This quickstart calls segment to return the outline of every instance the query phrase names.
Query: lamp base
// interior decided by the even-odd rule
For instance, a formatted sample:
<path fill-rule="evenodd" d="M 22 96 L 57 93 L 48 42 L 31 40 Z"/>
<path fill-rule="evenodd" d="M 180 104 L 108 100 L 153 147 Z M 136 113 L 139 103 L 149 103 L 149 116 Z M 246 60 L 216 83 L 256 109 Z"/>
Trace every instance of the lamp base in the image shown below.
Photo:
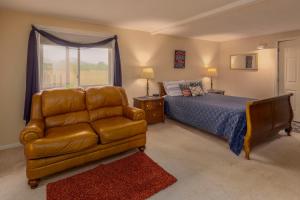
<path fill-rule="evenodd" d="M 146 93 L 146 96 L 149 96 L 149 79 L 147 79 Z"/>

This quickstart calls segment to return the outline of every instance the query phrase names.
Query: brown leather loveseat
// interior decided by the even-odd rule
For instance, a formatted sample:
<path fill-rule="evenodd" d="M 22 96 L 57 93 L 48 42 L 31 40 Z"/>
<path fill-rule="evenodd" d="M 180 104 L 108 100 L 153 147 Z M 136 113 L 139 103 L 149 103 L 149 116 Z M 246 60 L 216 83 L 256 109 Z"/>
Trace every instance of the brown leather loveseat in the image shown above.
<path fill-rule="evenodd" d="M 111 155 L 134 148 L 138 148 L 142 151 L 145 149 L 147 124 L 145 120 L 145 114 L 143 110 L 129 107 L 127 97 L 124 89 L 117 87 L 100 87 L 98 88 L 90 88 L 85 90 L 80 88 L 74 89 L 61 89 L 47 90 L 33 96 L 31 114 L 31 119 L 25 128 L 21 131 L 20 138 L 21 143 L 24 144 L 24 150 L 27 161 L 27 171 L 28 184 L 33 188 L 38 187 L 38 180 L 43 177 L 57 172 Z"/>

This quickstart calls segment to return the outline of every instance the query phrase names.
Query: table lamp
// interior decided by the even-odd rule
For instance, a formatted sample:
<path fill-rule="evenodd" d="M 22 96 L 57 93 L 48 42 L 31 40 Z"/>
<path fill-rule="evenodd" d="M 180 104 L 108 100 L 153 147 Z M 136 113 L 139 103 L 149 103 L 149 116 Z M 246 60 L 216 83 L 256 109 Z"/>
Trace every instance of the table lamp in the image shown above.
<path fill-rule="evenodd" d="M 147 83 L 146 90 L 147 91 L 146 96 L 149 96 L 149 79 L 153 79 L 154 77 L 154 73 L 153 68 L 149 67 L 145 67 L 147 68 L 143 68 L 141 75 L 141 78 L 146 79 L 147 79 Z"/>
<path fill-rule="evenodd" d="M 217 68 L 216 68 L 211 67 L 207 68 L 207 76 L 210 77 L 211 85 L 211 90 L 213 90 L 213 77 L 217 77 Z"/>

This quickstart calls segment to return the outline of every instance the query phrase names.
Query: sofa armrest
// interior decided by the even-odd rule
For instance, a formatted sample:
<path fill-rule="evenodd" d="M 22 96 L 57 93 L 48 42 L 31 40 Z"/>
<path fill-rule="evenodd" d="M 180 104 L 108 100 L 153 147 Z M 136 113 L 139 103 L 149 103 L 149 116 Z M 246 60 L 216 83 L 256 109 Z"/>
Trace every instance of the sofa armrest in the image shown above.
<path fill-rule="evenodd" d="M 123 110 L 125 110 L 125 114 L 127 118 L 129 118 L 134 121 L 143 120 L 145 119 L 145 111 L 141 109 L 132 107 L 128 107 L 128 106 Z"/>
<path fill-rule="evenodd" d="M 20 135 L 20 142 L 23 144 L 25 144 L 35 140 L 44 136 L 44 128 L 45 126 L 43 121 L 41 120 L 31 120 L 21 132 Z"/>

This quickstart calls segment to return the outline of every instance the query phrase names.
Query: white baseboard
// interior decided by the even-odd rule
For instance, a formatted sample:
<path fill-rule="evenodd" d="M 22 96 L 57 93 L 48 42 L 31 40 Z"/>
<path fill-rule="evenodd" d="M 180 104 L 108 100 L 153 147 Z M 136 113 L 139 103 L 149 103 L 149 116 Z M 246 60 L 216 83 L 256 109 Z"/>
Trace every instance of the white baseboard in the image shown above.
<path fill-rule="evenodd" d="M 19 143 L 12 143 L 14 144 L 0 145 L 0 150 L 4 150 L 14 148 L 19 147 L 22 145 Z"/>

